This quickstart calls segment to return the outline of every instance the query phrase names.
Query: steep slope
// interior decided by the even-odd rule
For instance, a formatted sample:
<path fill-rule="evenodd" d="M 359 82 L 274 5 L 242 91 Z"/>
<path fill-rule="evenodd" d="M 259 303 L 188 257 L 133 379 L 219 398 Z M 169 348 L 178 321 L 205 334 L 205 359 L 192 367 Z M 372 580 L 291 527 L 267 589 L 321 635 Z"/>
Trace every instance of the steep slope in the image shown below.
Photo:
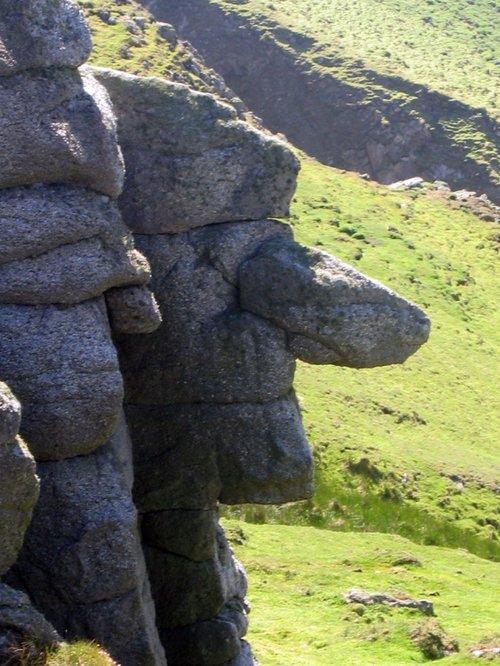
<path fill-rule="evenodd" d="M 321 42 L 304 27 L 299 33 L 296 21 L 281 19 L 285 12 L 275 11 L 275 5 L 264 6 L 258 3 L 235 3 L 216 0 L 191 0 L 181 3 L 170 0 L 154 0 L 147 3 L 157 17 L 171 21 L 196 47 L 271 130 L 285 133 L 293 143 L 327 164 L 368 173 L 383 184 L 418 175 L 428 180 L 443 179 L 457 186 L 485 191 L 493 199 L 500 197 L 497 150 L 498 124 L 486 111 L 427 87 L 421 80 L 417 83 L 371 68 L 362 61 Z"/>

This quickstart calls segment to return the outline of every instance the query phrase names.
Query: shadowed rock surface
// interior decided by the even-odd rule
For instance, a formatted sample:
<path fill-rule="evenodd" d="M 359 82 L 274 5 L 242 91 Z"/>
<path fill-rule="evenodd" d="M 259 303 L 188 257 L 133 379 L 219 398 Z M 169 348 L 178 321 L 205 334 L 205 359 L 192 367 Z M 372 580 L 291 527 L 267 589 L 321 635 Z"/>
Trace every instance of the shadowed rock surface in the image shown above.
<path fill-rule="evenodd" d="M 132 472 L 129 439 L 125 423 L 122 418 L 111 439 L 92 454 L 70 458 L 62 461 L 38 463 L 38 471 L 41 481 L 41 494 L 26 536 L 26 545 L 7 581 L 28 590 L 35 604 L 64 636 L 70 638 L 91 637 L 106 648 L 121 664 L 162 664 L 162 652 L 154 626 L 154 614 L 138 531 L 136 511 L 131 498 Z"/>
<path fill-rule="evenodd" d="M 25 531 L 30 521 L 33 508 L 38 497 L 39 484 L 35 472 L 35 463 L 25 444 L 18 436 L 21 417 L 21 406 L 6 384 L 0 381 L 0 545 L 0 575 L 4 573 L 15 561 L 22 544 Z"/>
<path fill-rule="evenodd" d="M 85 455 L 104 443 L 114 430 L 124 394 L 115 350 L 111 340 L 103 299 L 96 299 L 71 306 L 45 305 L 37 306 L 0 304 L 0 373 L 18 394 L 23 406 L 23 418 L 21 430 L 36 458 L 43 460 L 55 460 L 72 456 Z"/>
<path fill-rule="evenodd" d="M 39 481 L 35 473 L 35 463 L 25 444 L 18 435 L 21 417 L 21 406 L 6 384 L 0 381 L 0 575 L 4 574 L 15 561 L 21 548 L 26 530 L 32 517 L 32 512 L 39 495 Z M 55 630 L 40 613 L 34 609 L 28 596 L 0 582 L 0 664 L 10 663 L 12 652 L 28 639 L 38 646 L 33 658 L 38 656 L 38 651 L 55 644 L 60 640 Z"/>
<path fill-rule="evenodd" d="M 160 321 L 153 295 L 143 286 L 150 276 L 147 261 L 138 253 L 113 199 L 121 193 L 124 166 L 116 139 L 114 115 L 105 89 L 87 73 L 76 69 L 89 52 L 89 33 L 74 2 L 35 2 L 2 3 L 0 22 L 0 118 L 0 231 L 3 237 L 0 258 L 0 375 L 13 386 L 24 409 L 20 429 L 37 461 L 42 490 L 19 557 L 4 579 L 27 592 L 61 635 L 97 640 L 124 666 L 163 666 L 165 659 L 155 626 L 154 612 L 131 494 L 133 480 L 128 432 L 121 415 L 123 388 L 104 295 L 109 289 L 113 320 L 119 330 L 152 330 Z M 33 461 L 20 441 L 1 443 L 0 454 L 0 537 L 7 530 L 1 552 L 2 573 L 15 559 L 38 490 Z M 0 607 L 0 643 L 8 648 L 32 624 L 31 639 L 38 639 L 41 629 L 25 607 L 27 598 L 20 595 L 18 625 L 8 628 L 9 598 Z M 35 45 L 22 56 L 16 50 L 20 44 Z M 12 58 L 5 67 L 6 49 Z"/>

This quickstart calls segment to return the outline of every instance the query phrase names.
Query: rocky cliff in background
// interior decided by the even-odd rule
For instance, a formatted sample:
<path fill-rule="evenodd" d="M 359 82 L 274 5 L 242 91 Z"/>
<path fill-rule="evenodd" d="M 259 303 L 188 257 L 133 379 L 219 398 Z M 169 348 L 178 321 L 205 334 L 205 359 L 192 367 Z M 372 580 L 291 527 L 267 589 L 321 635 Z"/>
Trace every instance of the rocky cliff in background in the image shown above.
<path fill-rule="evenodd" d="M 0 612 L 0 650 L 35 633 L 49 644 L 63 638 L 89 637 L 99 642 L 124 666 L 201 665 L 251 666 L 255 660 L 243 638 L 247 629 L 246 579 L 243 568 L 234 558 L 216 518 L 218 503 L 279 503 L 311 496 L 312 462 L 293 391 L 294 358 L 361 368 L 402 361 L 428 338 L 429 320 L 417 307 L 329 255 L 298 246 L 289 227 L 268 217 L 286 215 L 299 164 L 287 145 L 247 125 L 229 105 L 179 84 L 82 67 L 91 47 L 83 16 L 69 0 L 4 2 L 0 23 L 0 144 L 4 158 L 0 171 L 0 275 L 0 375 L 15 393 L 23 409 L 5 387 L 0 395 L 0 506 L 2 538 L 0 561 L 2 610 L 16 597 L 37 620 L 28 627 L 22 618 Z M 16 436 L 18 426 L 32 455 Z M 32 509 L 33 517 L 18 556 Z"/>

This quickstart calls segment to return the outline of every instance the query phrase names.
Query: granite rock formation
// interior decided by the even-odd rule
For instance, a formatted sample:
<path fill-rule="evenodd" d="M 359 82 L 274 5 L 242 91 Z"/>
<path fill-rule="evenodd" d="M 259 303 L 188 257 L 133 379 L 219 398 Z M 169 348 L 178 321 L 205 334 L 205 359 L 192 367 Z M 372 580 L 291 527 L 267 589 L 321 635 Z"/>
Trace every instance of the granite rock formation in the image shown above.
<path fill-rule="evenodd" d="M 430 324 L 423 312 L 388 289 L 327 254 L 303 248 L 293 240 L 290 226 L 260 216 L 283 214 L 292 195 L 297 167 L 294 156 L 285 145 L 239 122 L 231 110 L 210 98 L 152 78 L 143 79 L 100 69 L 94 73 L 110 92 L 128 175 L 119 202 L 139 248 L 150 261 L 153 288 L 165 319 L 160 329 L 146 336 L 115 336 L 125 383 L 125 408 L 134 450 L 135 501 L 142 519 L 143 540 L 160 633 L 170 664 L 221 664 L 235 659 L 251 664 L 237 642 L 247 629 L 244 582 L 235 584 L 235 565 L 225 553 L 226 567 L 220 557 L 227 549 L 216 525 L 216 503 L 281 503 L 309 497 L 312 492 L 312 461 L 293 392 L 295 356 L 311 362 L 363 367 L 403 361 L 427 339 Z M 220 167 L 221 161 L 232 165 L 235 153 L 241 168 L 232 168 L 230 179 Z M 154 168 L 154 183 L 147 186 L 144 174 Z M 146 207 L 139 207 L 138 190 L 147 201 Z M 137 119 L 147 115 L 147 124 Z"/>
<path fill-rule="evenodd" d="M 159 325 L 159 312 L 145 285 L 150 276 L 148 262 L 139 254 L 115 204 L 124 180 L 123 160 L 116 139 L 114 117 L 106 90 L 88 73 L 77 69 L 90 52 L 89 34 L 78 8 L 67 0 L 5 2 L 0 19 L 0 143 L 3 157 L 0 169 L 0 227 L 2 231 L 0 307 L 0 374 L 15 392 L 24 412 L 19 429 L 37 462 L 40 496 L 18 560 L 5 577 L 6 582 L 28 593 L 35 605 L 64 637 L 90 636 L 103 643 L 117 659 L 132 664 L 164 664 L 164 654 L 154 626 L 154 614 L 140 541 L 136 510 L 131 497 L 132 474 L 128 435 L 121 419 L 123 386 L 106 307 L 106 291 L 112 290 L 112 309 L 120 330 L 137 328 L 137 316 L 144 331 Z M 16 443 L 2 444 L 2 495 L 7 492 L 15 515 L 26 525 L 27 500 L 23 500 L 22 469 L 14 469 Z M 1 525 L 7 529 L 17 550 L 21 544 L 12 518 Z M 10 565 L 16 559 L 6 538 L 1 545 Z M 134 318 L 130 289 L 135 290 L 140 313 Z M 127 303 L 128 315 L 120 318 L 121 303 Z M 22 452 L 19 448 L 16 464 L 21 468 Z"/>
<path fill-rule="evenodd" d="M 7 584 L 29 594 L 34 605 L 63 637 L 89 637 L 101 643 L 122 666 L 248 666 L 256 663 L 244 638 L 248 626 L 245 571 L 235 559 L 218 522 L 218 503 L 281 503 L 308 497 L 312 494 L 312 461 L 293 390 L 295 359 L 360 367 L 401 362 L 428 338 L 429 320 L 417 307 L 329 255 L 298 246 L 288 225 L 268 218 L 285 215 L 294 190 L 299 161 L 284 143 L 244 123 L 230 106 L 178 84 L 85 67 L 78 69 L 88 52 L 88 35 L 77 8 L 67 0 L 40 2 L 20 0 L 0 16 L 0 143 L 4 157 L 0 170 L 0 376 L 13 388 L 24 412 L 19 425 L 18 403 L 5 388 L 0 401 L 0 532 L 6 545 L 0 552 L 0 570 Z M 14 564 L 38 489 L 32 458 L 15 437 L 18 427 L 37 463 L 40 495 L 22 548 Z M 21 43 L 36 44 L 29 56 L 22 55 Z"/>
<path fill-rule="evenodd" d="M 33 508 L 39 496 L 39 481 L 36 475 L 35 462 L 27 447 L 18 434 L 21 417 L 21 406 L 6 384 L 0 382 L 0 575 L 4 574 L 15 561 L 22 544 L 25 532 L 31 519 Z M 12 649 L 16 648 L 28 638 L 40 648 L 56 644 L 60 638 L 55 630 L 40 613 L 36 611 L 26 595 L 0 582 L 0 663 L 8 663 Z"/>

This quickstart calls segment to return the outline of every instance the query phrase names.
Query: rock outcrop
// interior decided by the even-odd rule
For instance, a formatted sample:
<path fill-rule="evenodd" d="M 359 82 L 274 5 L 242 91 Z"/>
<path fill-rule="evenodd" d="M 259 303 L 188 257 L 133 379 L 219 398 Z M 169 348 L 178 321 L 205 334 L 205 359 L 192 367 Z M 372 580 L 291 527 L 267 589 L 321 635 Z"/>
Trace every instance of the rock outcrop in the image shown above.
<path fill-rule="evenodd" d="M 230 557 L 214 522 L 217 503 L 280 503 L 310 497 L 312 490 L 312 460 L 293 393 L 294 358 L 359 367 L 402 362 L 426 340 L 430 329 L 427 317 L 415 306 L 331 256 L 304 248 L 294 242 L 289 226 L 259 216 L 283 214 L 292 195 L 297 165 L 287 146 L 239 122 L 231 110 L 210 98 L 156 79 L 144 79 L 100 69 L 95 74 L 109 90 L 117 117 L 118 134 L 129 174 L 119 204 L 135 234 L 135 243 L 150 261 L 152 283 L 165 323 L 148 337 L 115 336 L 125 383 L 125 408 L 134 447 L 135 502 L 141 515 L 147 565 L 157 612 L 157 622 L 170 664 L 216 664 L 238 659 L 251 665 L 237 639 L 246 633 L 245 585 Z M 231 176 L 220 170 L 221 156 L 230 165 L 235 154 L 242 168 L 231 167 Z M 144 174 L 154 168 L 154 178 L 149 185 Z M 140 208 L 138 191 L 149 204 Z M 191 549 L 184 533 L 194 534 Z M 148 124 L 137 119 L 147 115 Z"/>
<path fill-rule="evenodd" d="M 121 331 L 128 328 L 120 314 L 121 290 L 139 289 L 143 302 L 139 314 L 144 329 L 159 325 L 159 316 L 152 297 L 144 286 L 150 276 L 147 261 L 136 250 L 114 200 L 120 194 L 124 176 L 123 162 L 116 138 L 114 117 L 106 90 L 88 73 L 77 69 L 89 52 L 89 34 L 78 8 L 65 0 L 45 2 L 22 1 L 8 4 L 0 19 L 0 143 L 3 157 L 0 171 L 0 227 L 2 231 L 0 307 L 0 374 L 15 392 L 24 409 L 20 430 L 37 462 L 41 494 L 19 558 L 4 580 L 28 593 L 37 607 L 64 637 L 88 636 L 104 644 L 120 662 L 132 664 L 164 664 L 164 654 L 155 629 L 153 608 L 138 531 L 137 513 L 131 497 L 132 475 L 128 434 L 121 420 L 123 385 L 107 313 L 105 293 L 112 288 L 113 313 Z M 18 550 L 20 544 L 13 519 L 27 523 L 21 471 L 11 467 L 22 463 L 22 451 L 2 446 L 1 470 L 8 476 L 1 487 L 12 503 L 13 518 L 2 522 Z M 11 565 L 16 557 L 3 546 L 10 543 L 6 536 L 1 547 Z M 124 296 L 133 330 L 137 328 L 128 296 Z"/>
<path fill-rule="evenodd" d="M 281 503 L 308 497 L 312 494 L 312 460 L 293 390 L 295 359 L 359 367 L 402 362 L 426 340 L 430 324 L 423 312 L 389 290 L 328 255 L 300 247 L 286 224 L 268 218 L 285 215 L 294 190 L 299 161 L 284 143 L 242 122 L 230 106 L 178 84 L 105 70 L 77 69 L 88 52 L 88 36 L 76 7 L 66 0 L 37 3 L 21 0 L 0 17 L 0 142 L 4 157 L 0 171 L 0 374 L 13 389 L 24 410 L 20 426 L 17 402 L 6 390 L 0 411 L 0 472 L 6 477 L 0 488 L 1 569 L 7 583 L 28 593 L 36 607 L 63 637 L 89 637 L 104 645 L 122 666 L 251 666 L 256 663 L 244 638 L 248 626 L 247 580 L 218 523 L 218 503 Z M 32 458 L 15 437 L 18 426 L 36 460 L 41 491 L 24 544 L 14 564 L 37 492 Z M 24 60 L 18 44 L 31 40 L 38 45 Z"/>
<path fill-rule="evenodd" d="M 21 414 L 20 404 L 5 383 L 0 383 L 0 575 L 4 574 L 15 561 L 23 542 L 25 532 L 31 519 L 33 508 L 38 498 L 39 490 L 39 482 L 35 470 L 35 462 L 23 440 L 18 436 Z M 9 663 L 12 650 L 19 648 L 27 639 L 32 643 L 34 652 L 33 657 L 39 656 L 37 651 L 56 644 L 60 638 L 55 630 L 40 613 L 36 611 L 26 595 L 0 582 L 0 664 Z"/>

